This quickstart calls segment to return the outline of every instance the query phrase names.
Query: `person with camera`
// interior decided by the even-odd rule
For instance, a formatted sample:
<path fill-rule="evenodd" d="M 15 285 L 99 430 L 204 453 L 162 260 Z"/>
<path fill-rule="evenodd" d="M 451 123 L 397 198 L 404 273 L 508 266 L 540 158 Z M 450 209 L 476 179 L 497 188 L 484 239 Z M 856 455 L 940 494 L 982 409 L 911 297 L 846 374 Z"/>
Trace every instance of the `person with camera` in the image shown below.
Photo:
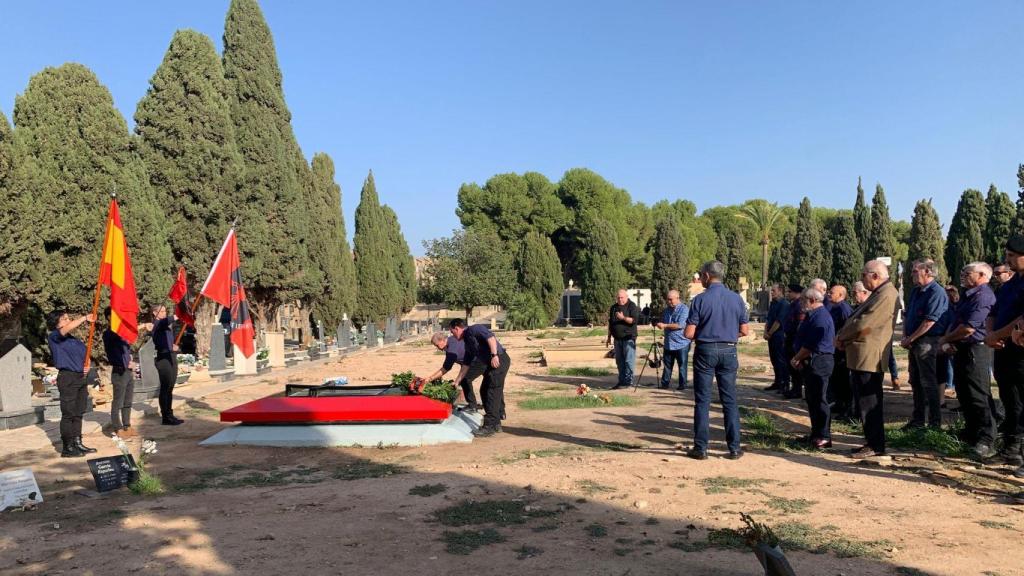
<path fill-rule="evenodd" d="M 672 289 L 666 295 L 666 307 L 662 313 L 661 321 L 655 324 L 655 328 L 663 330 L 664 336 L 664 366 L 659 387 L 663 389 L 669 389 L 674 366 L 678 366 L 678 390 L 683 392 L 687 387 L 688 355 L 691 341 L 684 336 L 684 328 L 690 310 L 681 300 L 679 291 Z"/>
<path fill-rule="evenodd" d="M 71 333 L 85 322 L 93 323 L 97 320 L 93 313 L 72 319 L 67 310 L 57 310 L 50 313 L 47 318 L 47 323 L 51 331 L 47 339 L 54 366 L 58 371 L 56 384 L 58 389 L 61 415 L 60 426 L 60 434 L 62 443 L 61 458 L 81 457 L 88 453 L 95 453 L 96 449 L 85 446 L 82 441 L 82 419 L 89 406 L 88 383 L 84 369 L 86 354 L 86 345 Z"/>
<path fill-rule="evenodd" d="M 608 334 L 604 345 L 609 346 L 614 341 L 613 351 L 618 371 L 618 380 L 613 389 L 619 389 L 628 387 L 632 385 L 635 362 L 636 350 L 637 326 L 639 322 L 639 309 L 635 303 L 630 300 L 626 290 L 620 289 L 617 293 L 616 302 L 611 306 L 609 313 Z"/>
<path fill-rule="evenodd" d="M 824 307 L 825 296 L 819 289 L 811 287 L 804 291 L 800 302 L 806 315 L 797 332 L 794 346 L 797 351 L 791 362 L 792 369 L 801 371 L 811 425 L 809 440 L 813 449 L 823 449 L 832 447 L 830 428 L 831 416 L 828 395 L 828 389 L 834 366 L 834 350 L 835 330 L 833 320 L 829 310 Z"/>

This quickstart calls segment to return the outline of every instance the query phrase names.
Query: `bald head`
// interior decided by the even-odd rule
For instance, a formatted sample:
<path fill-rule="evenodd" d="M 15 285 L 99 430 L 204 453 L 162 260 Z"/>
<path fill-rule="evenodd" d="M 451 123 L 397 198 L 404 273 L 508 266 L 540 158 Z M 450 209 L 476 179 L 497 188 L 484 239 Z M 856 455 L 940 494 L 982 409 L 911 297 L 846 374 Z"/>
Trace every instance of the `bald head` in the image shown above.
<path fill-rule="evenodd" d="M 837 284 L 832 287 L 829 292 L 829 298 L 832 302 L 837 304 L 845 301 L 848 295 L 847 289 L 843 285 Z"/>
<path fill-rule="evenodd" d="M 666 292 L 666 300 L 667 304 L 671 306 L 675 306 L 679 304 L 680 300 L 680 294 L 678 290 L 673 289 Z"/>
<path fill-rule="evenodd" d="M 862 282 L 867 290 L 873 291 L 890 279 L 888 267 L 883 261 L 875 259 L 867 262 L 864 266 L 862 274 Z"/>

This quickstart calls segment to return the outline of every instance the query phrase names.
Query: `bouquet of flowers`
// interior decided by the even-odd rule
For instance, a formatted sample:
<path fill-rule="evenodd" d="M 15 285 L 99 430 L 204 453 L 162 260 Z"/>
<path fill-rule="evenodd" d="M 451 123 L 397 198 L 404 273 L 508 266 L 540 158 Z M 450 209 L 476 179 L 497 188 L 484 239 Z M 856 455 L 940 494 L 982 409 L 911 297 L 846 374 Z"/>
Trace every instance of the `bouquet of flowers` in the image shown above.
<path fill-rule="evenodd" d="M 590 392 L 590 387 L 586 384 L 580 384 L 575 391 L 578 396 L 588 396 Z"/>

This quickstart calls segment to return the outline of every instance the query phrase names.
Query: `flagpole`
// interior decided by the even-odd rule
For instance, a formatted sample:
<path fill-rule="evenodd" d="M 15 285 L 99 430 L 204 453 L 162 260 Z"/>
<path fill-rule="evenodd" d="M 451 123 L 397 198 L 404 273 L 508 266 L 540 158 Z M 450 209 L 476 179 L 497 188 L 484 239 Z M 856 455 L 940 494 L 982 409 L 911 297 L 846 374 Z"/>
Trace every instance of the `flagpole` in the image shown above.
<path fill-rule="evenodd" d="M 202 291 L 200 291 L 196 296 L 192 303 L 190 311 L 192 317 L 195 318 L 195 313 L 203 296 Z M 174 345 L 178 345 L 187 327 L 187 326 L 184 322 L 175 340 Z M 234 230 L 237 224 L 237 216 L 233 222 L 229 230 L 229 231 Z"/>
<path fill-rule="evenodd" d="M 112 221 L 110 210 L 108 207 L 108 212 L 107 223 L 105 229 L 103 247 L 101 254 L 100 270 L 95 291 L 92 312 L 94 321 L 90 323 L 85 358 L 83 368 L 83 373 L 88 373 L 91 365 L 91 353 L 94 337 L 98 308 L 101 292 L 102 285 L 99 277 L 101 273 L 106 254 L 109 247 L 108 245 L 110 238 L 110 228 Z M 111 193 L 111 199 L 112 205 L 116 200 L 116 193 Z"/>

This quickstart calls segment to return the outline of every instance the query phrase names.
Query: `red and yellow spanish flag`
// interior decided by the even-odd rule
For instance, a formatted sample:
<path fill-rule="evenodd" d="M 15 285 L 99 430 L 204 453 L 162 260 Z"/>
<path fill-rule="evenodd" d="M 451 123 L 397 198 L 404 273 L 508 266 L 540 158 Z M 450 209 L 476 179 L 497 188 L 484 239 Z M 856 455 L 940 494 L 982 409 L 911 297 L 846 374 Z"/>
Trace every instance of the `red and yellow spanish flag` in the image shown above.
<path fill-rule="evenodd" d="M 109 328 L 129 343 L 134 343 L 138 336 L 138 327 L 137 316 L 139 312 L 139 306 L 128 249 L 116 199 L 111 199 L 98 284 L 110 287 L 111 324 Z"/>

